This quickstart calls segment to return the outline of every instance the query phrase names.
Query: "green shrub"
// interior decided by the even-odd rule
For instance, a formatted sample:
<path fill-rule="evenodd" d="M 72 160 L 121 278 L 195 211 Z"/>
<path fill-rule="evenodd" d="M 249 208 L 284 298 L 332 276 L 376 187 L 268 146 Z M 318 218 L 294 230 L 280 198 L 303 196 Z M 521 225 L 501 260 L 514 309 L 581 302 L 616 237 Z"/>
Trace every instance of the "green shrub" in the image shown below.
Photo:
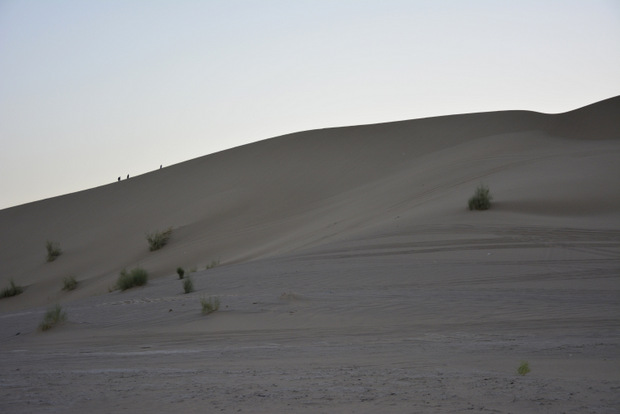
<path fill-rule="evenodd" d="M 39 324 L 39 328 L 42 332 L 50 329 L 56 325 L 65 321 L 67 317 L 66 313 L 62 310 L 61 306 L 57 304 L 52 308 L 47 311 L 42 322 Z"/>
<path fill-rule="evenodd" d="M 119 277 L 117 281 L 117 288 L 123 291 L 136 286 L 141 286 L 147 283 L 148 279 L 148 272 L 140 267 L 137 267 L 128 272 L 124 268 L 121 272 Z"/>
<path fill-rule="evenodd" d="M 56 258 L 62 254 L 62 251 L 60 247 L 59 243 L 50 241 L 46 241 L 47 258 L 47 262 L 51 262 L 55 260 Z"/>
<path fill-rule="evenodd" d="M 0 298 L 5 298 L 19 295 L 19 294 L 23 293 L 23 287 L 15 284 L 14 280 L 12 278 L 10 281 L 10 286 L 3 289 L 0 293 Z"/>
<path fill-rule="evenodd" d="M 523 375 L 525 375 L 530 372 L 530 370 L 528 362 L 524 361 L 520 364 L 520 365 L 517 370 L 518 374 Z"/>
<path fill-rule="evenodd" d="M 191 276 L 188 275 L 188 277 L 184 279 L 183 283 L 184 291 L 186 294 L 190 293 L 194 291 L 193 280 L 192 282 Z"/>
<path fill-rule="evenodd" d="M 468 204 L 470 210 L 486 210 L 490 208 L 491 204 L 492 197 L 489 192 L 489 188 L 486 186 L 481 184 L 477 188 L 473 196 L 469 199 Z"/>
<path fill-rule="evenodd" d="M 217 260 L 212 260 L 209 265 L 208 263 L 205 268 L 207 270 L 211 269 L 219 265 L 220 261 L 219 259 Z"/>
<path fill-rule="evenodd" d="M 184 277 L 185 271 L 182 267 L 178 267 L 176 271 L 179 277 L 179 279 L 183 279 Z"/>
<path fill-rule="evenodd" d="M 171 236 L 172 231 L 171 227 L 164 231 L 156 231 L 152 233 L 147 233 L 146 238 L 148 242 L 150 251 L 154 251 L 163 248 L 168 242 Z"/>
<path fill-rule="evenodd" d="M 210 297 L 207 301 L 206 297 L 201 299 L 202 310 L 202 314 L 205 315 L 212 313 L 218 310 L 219 310 L 220 304 L 220 299 L 217 297 Z"/>
<path fill-rule="evenodd" d="M 76 289 L 78 283 L 74 276 L 68 276 L 63 279 L 63 290 L 70 291 Z"/>

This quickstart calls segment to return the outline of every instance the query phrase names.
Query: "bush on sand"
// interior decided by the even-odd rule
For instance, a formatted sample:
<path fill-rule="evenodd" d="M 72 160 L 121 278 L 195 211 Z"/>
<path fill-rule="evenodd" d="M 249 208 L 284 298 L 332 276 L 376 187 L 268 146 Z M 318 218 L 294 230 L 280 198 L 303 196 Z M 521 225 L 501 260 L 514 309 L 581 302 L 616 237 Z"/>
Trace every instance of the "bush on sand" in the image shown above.
<path fill-rule="evenodd" d="M 117 288 L 123 291 L 136 286 L 141 286 L 147 283 L 148 279 L 148 272 L 140 267 L 137 267 L 128 272 L 124 268 L 121 272 L 119 277 L 117 281 Z"/>
<path fill-rule="evenodd" d="M 473 196 L 469 199 L 468 204 L 470 210 L 486 210 L 490 208 L 491 204 L 492 197 L 487 186 L 481 184 L 477 188 Z"/>

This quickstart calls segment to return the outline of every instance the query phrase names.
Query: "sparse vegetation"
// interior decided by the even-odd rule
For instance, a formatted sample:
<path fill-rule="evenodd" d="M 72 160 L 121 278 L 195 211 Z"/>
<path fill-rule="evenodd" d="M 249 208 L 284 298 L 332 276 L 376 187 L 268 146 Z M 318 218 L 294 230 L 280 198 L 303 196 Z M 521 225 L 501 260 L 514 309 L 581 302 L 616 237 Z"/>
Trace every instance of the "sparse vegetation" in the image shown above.
<path fill-rule="evenodd" d="M 168 228 L 167 230 L 163 231 L 156 231 L 152 233 L 147 233 L 146 238 L 148 242 L 150 251 L 158 250 L 164 247 L 168 242 L 171 236 L 172 228 Z"/>
<path fill-rule="evenodd" d="M 178 267 L 176 271 L 179 277 L 179 279 L 183 279 L 184 277 L 185 271 L 182 267 Z"/>
<path fill-rule="evenodd" d="M 189 273 L 193 273 L 197 272 L 197 269 L 195 265 L 194 268 L 193 266 L 190 270 L 189 268 Z"/>
<path fill-rule="evenodd" d="M 148 272 L 142 268 L 137 267 L 128 272 L 124 268 L 121 272 L 119 277 L 117 281 L 117 288 L 123 291 L 136 286 L 141 286 L 147 283 L 148 279 Z"/>
<path fill-rule="evenodd" d="M 217 260 L 213 260 L 208 264 L 206 265 L 205 270 L 208 270 L 213 268 L 219 265 L 220 261 L 219 259 Z"/>
<path fill-rule="evenodd" d="M 56 258 L 62 254 L 62 251 L 60 247 L 59 243 L 50 241 L 46 241 L 47 258 L 47 262 L 51 262 L 55 260 Z"/>
<path fill-rule="evenodd" d="M 193 280 L 192 282 L 191 276 L 188 275 L 188 277 L 184 279 L 183 284 L 185 295 L 194 291 Z"/>
<path fill-rule="evenodd" d="M 19 295 L 19 294 L 23 293 L 23 287 L 15 284 L 14 280 L 12 279 L 11 278 L 9 287 L 4 288 L 0 293 L 0 298 L 5 298 Z"/>
<path fill-rule="evenodd" d="M 201 298 L 202 312 L 203 315 L 207 315 L 216 311 L 219 310 L 220 304 L 220 299 L 217 297 L 211 297 L 208 299 L 204 298 Z"/>
<path fill-rule="evenodd" d="M 52 327 L 65 321 L 67 317 L 66 312 L 63 311 L 61 306 L 58 304 L 52 308 L 47 311 L 42 322 L 39 325 L 39 330 L 44 331 L 51 329 Z"/>
<path fill-rule="evenodd" d="M 523 361 L 520 365 L 517 370 L 518 374 L 519 374 L 523 376 L 530 372 L 529 362 Z"/>
<path fill-rule="evenodd" d="M 71 291 L 77 288 L 78 283 L 74 276 L 71 275 L 66 277 L 63 280 L 63 290 L 70 291 Z"/>
<path fill-rule="evenodd" d="M 490 208 L 491 204 L 492 197 L 487 186 L 481 184 L 477 188 L 473 196 L 469 199 L 468 204 L 470 210 L 486 210 Z"/>

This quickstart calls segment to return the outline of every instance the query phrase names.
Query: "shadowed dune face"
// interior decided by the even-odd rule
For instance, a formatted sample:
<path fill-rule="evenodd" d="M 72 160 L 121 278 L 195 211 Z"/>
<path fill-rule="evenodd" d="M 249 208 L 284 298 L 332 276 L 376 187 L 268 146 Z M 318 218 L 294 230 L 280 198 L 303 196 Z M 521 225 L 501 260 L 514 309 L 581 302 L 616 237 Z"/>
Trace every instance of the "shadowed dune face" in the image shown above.
<path fill-rule="evenodd" d="M 109 185 L 0 211 L 0 255 L 2 287 L 12 278 L 27 288 L 19 301 L 0 301 L 0 309 L 39 305 L 63 298 L 55 287 L 69 273 L 82 281 L 80 289 L 72 293 L 74 298 L 107 292 L 121 269 L 141 264 L 156 277 L 174 274 L 176 266 L 203 267 L 217 258 L 224 264 L 290 253 L 367 233 L 393 231 L 394 219 L 413 227 L 419 223 L 469 223 L 487 220 L 507 223 L 551 220 L 559 225 L 616 226 L 620 223 L 620 98 L 615 98 L 568 113 L 549 115 L 520 111 L 461 115 L 382 124 L 300 132 L 228 150 Z M 466 201 L 480 181 L 489 185 L 497 203 L 486 217 L 466 211 Z M 173 227 L 171 242 L 164 249 L 149 253 L 145 232 Z M 59 241 L 64 253 L 54 264 L 45 261 L 45 240 Z"/>

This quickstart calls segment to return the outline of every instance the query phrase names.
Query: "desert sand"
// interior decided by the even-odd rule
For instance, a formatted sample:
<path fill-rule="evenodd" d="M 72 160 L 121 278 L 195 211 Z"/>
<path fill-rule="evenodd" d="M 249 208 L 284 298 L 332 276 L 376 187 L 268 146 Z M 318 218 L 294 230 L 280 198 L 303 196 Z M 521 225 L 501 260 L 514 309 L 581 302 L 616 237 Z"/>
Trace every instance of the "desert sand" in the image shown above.
<path fill-rule="evenodd" d="M 502 413 L 618 413 L 620 404 L 620 97 L 562 114 L 510 111 L 459 115 L 295 133 L 228 150 L 85 191 L 0 210 L 0 287 L 7 287 L 11 279 L 26 289 L 21 295 L 0 299 L 0 413 L 214 412 L 393 413 L 458 413 L 468 411 Z M 112 289 L 121 270 L 141 266 L 151 274 L 147 285 L 122 291 Z M 466 202 L 480 183 L 488 185 L 494 198 L 490 211 L 469 211 Z M 47 308 L 61 303 L 68 321 L 42 333 L 37 328 Z M 165 248 L 150 253 L 144 233 L 172 228 L 172 238 Z M 196 291 L 186 295 L 175 271 L 179 265 L 191 272 Z M 64 252 L 56 261 L 46 263 L 45 240 L 57 241 Z M 218 297 L 222 304 L 218 312 L 202 315 L 200 298 Z M 62 280 L 72 274 L 79 282 L 76 291 L 62 291 Z M 519 376 L 516 368 L 526 360 L 532 372 Z"/>

